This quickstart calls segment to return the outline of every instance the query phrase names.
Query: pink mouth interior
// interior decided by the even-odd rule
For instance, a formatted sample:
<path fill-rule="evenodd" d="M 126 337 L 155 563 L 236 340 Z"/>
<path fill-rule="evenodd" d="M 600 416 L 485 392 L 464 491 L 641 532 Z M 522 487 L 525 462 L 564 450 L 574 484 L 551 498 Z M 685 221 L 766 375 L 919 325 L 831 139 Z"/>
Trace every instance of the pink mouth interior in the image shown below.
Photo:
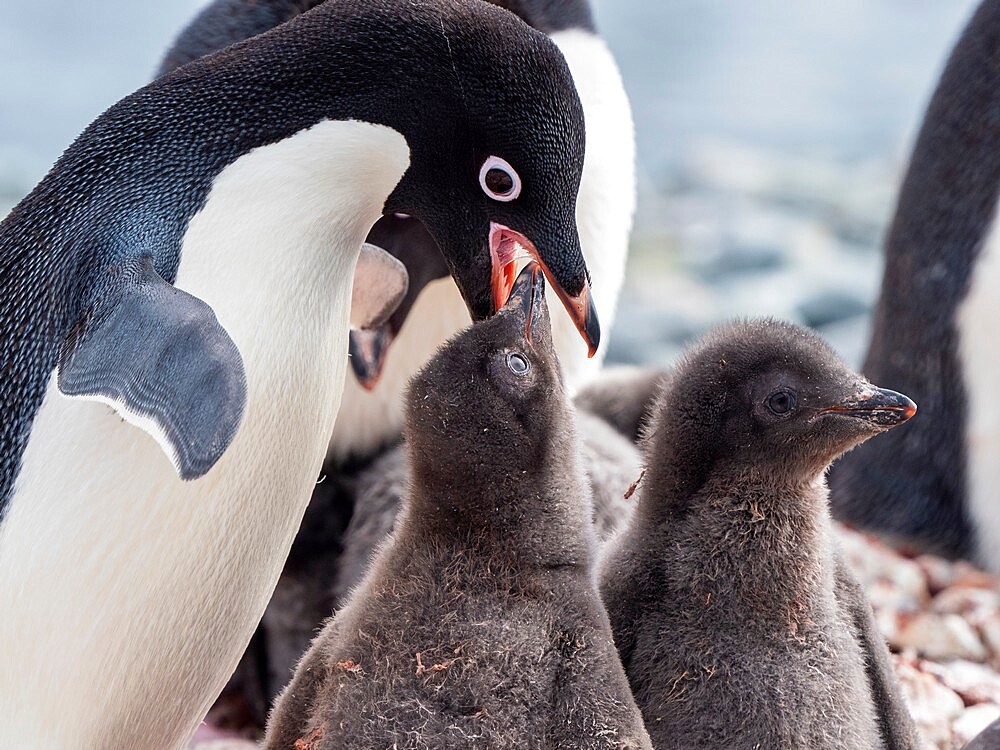
<path fill-rule="evenodd" d="M 530 245 L 522 235 L 500 224 L 492 223 L 489 240 L 492 266 L 492 282 L 494 310 L 499 310 L 507 302 L 516 277 L 518 260 L 529 260 L 534 257 Z"/>

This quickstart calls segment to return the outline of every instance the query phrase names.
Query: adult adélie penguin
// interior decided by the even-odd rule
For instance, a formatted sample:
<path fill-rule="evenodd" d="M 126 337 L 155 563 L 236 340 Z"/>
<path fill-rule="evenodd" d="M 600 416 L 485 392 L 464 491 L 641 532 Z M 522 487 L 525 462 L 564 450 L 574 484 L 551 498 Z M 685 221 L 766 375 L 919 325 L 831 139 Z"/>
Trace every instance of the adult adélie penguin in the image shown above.
<path fill-rule="evenodd" d="M 587 147 L 577 206 L 577 218 L 583 254 L 597 284 L 595 307 L 606 330 L 611 326 L 623 280 L 635 203 L 635 145 L 631 108 L 614 58 L 597 29 L 588 0 L 490 0 L 549 36 L 566 59 L 584 110 Z M 387 211 L 368 235 L 368 241 L 403 259 L 410 273 L 410 288 L 401 305 L 383 325 L 351 333 L 350 362 L 356 376 L 347 380 L 344 399 L 328 452 L 334 461 L 367 455 L 400 435 L 403 419 L 403 392 L 409 380 L 443 342 L 467 325 L 468 313 L 444 259 L 423 224 L 404 212 Z M 204 55 L 277 26 L 319 4 L 320 0 L 213 0 L 180 32 L 160 66 L 161 74 Z M 570 392 L 590 380 L 602 366 L 603 350 L 588 359 L 570 319 L 561 316 L 553 320 L 553 336 Z M 548 289 L 550 304 L 558 304 L 556 289 Z"/>
<path fill-rule="evenodd" d="M 0 610 L 0 747 L 182 747 L 233 669 L 265 607 L 307 503 L 333 428 L 343 384 L 353 275 L 365 235 L 385 209 L 421 220 L 446 260 L 474 318 L 488 317 L 509 288 L 501 251 L 510 238 L 539 258 L 551 283 L 558 286 L 591 349 L 600 337 L 575 224 L 575 198 L 583 165 L 583 114 L 565 61 L 548 39 L 492 5 L 471 1 L 342 0 L 324 5 L 273 31 L 184 67 L 123 99 L 90 126 L 0 227 Z M 520 188 L 516 197 L 491 193 L 489 170 L 499 163 Z"/>
<path fill-rule="evenodd" d="M 966 557 L 996 571 L 1000 569 L 1000 374 L 995 331 L 1000 314 L 1000 224 L 997 207 L 1000 202 L 1000 0 L 984 0 L 975 11 L 952 51 L 927 109 L 899 195 L 896 212 L 887 237 L 882 291 L 874 313 L 873 333 L 863 370 L 871 380 L 893 382 L 923 405 L 922 418 L 846 455 L 834 468 L 830 480 L 834 513 L 842 520 L 881 533 L 916 548 L 952 557 Z"/>

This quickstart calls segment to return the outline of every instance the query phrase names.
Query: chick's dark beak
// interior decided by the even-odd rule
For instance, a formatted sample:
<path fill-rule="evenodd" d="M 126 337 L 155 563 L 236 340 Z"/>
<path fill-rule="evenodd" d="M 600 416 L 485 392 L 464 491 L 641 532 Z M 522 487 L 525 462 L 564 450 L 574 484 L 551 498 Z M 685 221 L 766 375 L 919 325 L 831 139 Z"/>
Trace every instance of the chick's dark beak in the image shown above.
<path fill-rule="evenodd" d="M 549 324 L 545 295 L 545 286 L 544 275 L 539 264 L 533 261 L 525 266 L 512 284 L 509 297 L 498 313 L 513 318 L 519 327 L 523 327 L 527 340 L 533 345 L 537 342 L 543 328 L 547 328 Z"/>
<path fill-rule="evenodd" d="M 904 423 L 916 414 L 917 406 L 911 399 L 900 393 L 888 389 L 872 388 L 856 395 L 838 404 L 825 408 L 823 412 L 853 417 L 867 421 L 877 427 L 887 429 Z"/>
<path fill-rule="evenodd" d="M 351 330 L 349 340 L 350 364 L 357 380 L 368 391 L 373 391 L 380 380 L 391 346 L 424 288 L 432 282 L 449 275 L 448 267 L 435 241 L 421 221 L 405 214 L 387 214 L 380 218 L 369 232 L 366 242 L 381 249 L 402 263 L 408 275 L 409 283 L 404 296 L 387 321 L 376 327 Z"/>
<path fill-rule="evenodd" d="M 552 272 L 533 243 L 522 234 L 498 223 L 491 223 L 489 242 L 492 268 L 491 283 L 495 310 L 500 310 L 512 293 L 517 259 L 528 258 L 536 263 L 556 292 L 588 347 L 588 356 L 593 357 L 600 343 L 600 325 L 590 291 L 589 282 L 585 282 L 580 292 L 573 297 L 569 294 Z"/>

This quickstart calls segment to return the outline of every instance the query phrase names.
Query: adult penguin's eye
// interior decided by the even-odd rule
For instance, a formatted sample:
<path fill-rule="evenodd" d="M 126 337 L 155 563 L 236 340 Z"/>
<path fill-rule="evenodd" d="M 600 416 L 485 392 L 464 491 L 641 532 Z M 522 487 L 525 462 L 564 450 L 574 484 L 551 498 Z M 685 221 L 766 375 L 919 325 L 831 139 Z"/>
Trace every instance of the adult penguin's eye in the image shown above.
<path fill-rule="evenodd" d="M 502 202 L 509 202 L 515 200 L 521 193 L 521 181 L 516 171 L 508 162 L 498 156 L 491 156 L 483 163 L 480 173 L 480 184 L 482 189 L 490 198 Z"/>
<path fill-rule="evenodd" d="M 786 389 L 781 389 L 771 394 L 768 398 L 766 403 L 769 410 L 774 414 L 780 416 L 784 416 L 792 412 L 796 406 L 796 396 L 793 391 Z"/>

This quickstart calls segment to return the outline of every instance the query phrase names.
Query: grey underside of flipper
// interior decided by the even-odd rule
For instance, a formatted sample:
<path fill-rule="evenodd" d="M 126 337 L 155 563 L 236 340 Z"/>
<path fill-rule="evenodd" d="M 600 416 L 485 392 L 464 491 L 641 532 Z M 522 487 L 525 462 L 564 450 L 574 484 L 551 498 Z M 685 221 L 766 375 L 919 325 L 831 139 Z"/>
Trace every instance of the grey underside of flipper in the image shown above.
<path fill-rule="evenodd" d="M 850 569 L 841 551 L 837 548 L 835 566 L 835 594 L 840 606 L 846 609 L 855 630 L 855 635 L 864 654 L 866 671 L 871 695 L 885 747 L 891 750 L 918 750 L 923 747 L 913 720 L 907 708 L 898 680 L 895 675 L 889 651 L 875 621 L 871 606 L 861 586 Z"/>
<path fill-rule="evenodd" d="M 150 433 L 170 456 L 183 480 L 197 479 L 211 469 L 229 446 L 241 422 L 246 403 L 246 384 L 242 360 L 236 346 L 206 303 L 168 284 L 159 276 L 149 258 L 132 260 L 117 268 L 95 308 L 76 327 L 63 346 L 57 382 L 63 394 L 108 402 L 126 419 Z"/>

